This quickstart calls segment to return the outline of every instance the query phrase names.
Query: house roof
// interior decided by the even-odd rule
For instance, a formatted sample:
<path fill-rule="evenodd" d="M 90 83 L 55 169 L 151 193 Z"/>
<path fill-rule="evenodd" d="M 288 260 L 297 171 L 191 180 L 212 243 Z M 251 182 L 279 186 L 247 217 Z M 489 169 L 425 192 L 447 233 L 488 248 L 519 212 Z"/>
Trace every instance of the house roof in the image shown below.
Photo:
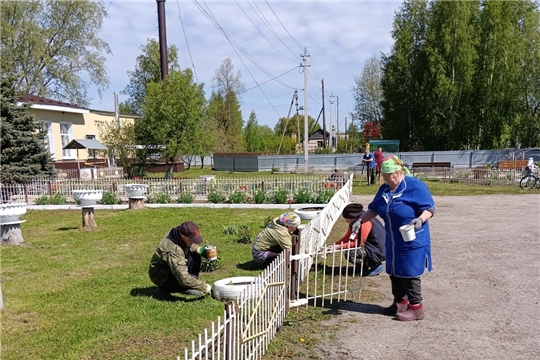
<path fill-rule="evenodd" d="M 73 140 L 69 142 L 66 146 L 63 147 L 63 149 L 80 149 L 103 150 L 107 150 L 108 148 L 100 142 L 94 139 L 73 139 Z"/>
<path fill-rule="evenodd" d="M 24 102 L 28 102 L 39 105 L 54 106 L 58 106 L 71 108 L 88 110 L 87 108 L 83 107 L 73 104 L 59 101 L 30 94 L 23 94 L 19 99 L 19 101 Z"/>

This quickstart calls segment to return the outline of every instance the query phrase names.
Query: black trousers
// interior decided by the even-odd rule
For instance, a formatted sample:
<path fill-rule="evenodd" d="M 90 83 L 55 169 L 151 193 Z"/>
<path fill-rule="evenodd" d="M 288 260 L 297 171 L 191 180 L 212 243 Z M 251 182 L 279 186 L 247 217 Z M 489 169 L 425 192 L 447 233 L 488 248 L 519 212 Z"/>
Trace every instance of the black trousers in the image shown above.
<path fill-rule="evenodd" d="M 189 252 L 187 260 L 188 260 L 188 273 L 195 278 L 198 278 L 199 272 L 200 274 L 201 262 L 202 262 L 200 254 Z M 171 273 L 167 278 L 164 284 L 158 288 L 162 290 L 171 293 L 182 292 L 188 289 L 180 285 L 174 275 Z"/>
<path fill-rule="evenodd" d="M 390 276 L 392 290 L 392 294 L 397 301 L 408 299 L 410 304 L 414 305 L 418 304 L 422 302 L 421 289 L 421 281 L 419 277 L 415 278 L 406 278 L 398 277 L 391 275 Z"/>
<path fill-rule="evenodd" d="M 375 183 L 375 168 L 368 167 L 367 170 L 367 177 L 368 185 L 371 185 Z"/>

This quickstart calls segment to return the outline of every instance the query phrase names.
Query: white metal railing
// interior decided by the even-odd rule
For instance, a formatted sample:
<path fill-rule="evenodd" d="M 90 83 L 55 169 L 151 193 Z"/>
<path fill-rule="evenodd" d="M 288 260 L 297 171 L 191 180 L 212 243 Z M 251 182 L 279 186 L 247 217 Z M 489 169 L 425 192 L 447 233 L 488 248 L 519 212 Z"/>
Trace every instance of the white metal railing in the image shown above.
<path fill-rule="evenodd" d="M 184 360 L 207 359 L 225 359 L 229 360 L 244 359 L 261 359 L 278 330 L 282 327 L 289 308 L 310 303 L 316 306 L 316 299 L 346 300 L 349 292 L 356 291 L 360 292 L 360 279 L 355 284 L 356 264 L 349 265 L 343 255 L 356 256 L 361 249 L 357 248 L 338 250 L 333 247 L 326 247 L 326 240 L 349 198 L 352 190 L 352 174 L 343 187 L 337 191 L 328 204 L 317 216 L 301 229 L 293 249 L 284 251 L 247 287 L 237 300 L 237 305 L 233 302 L 227 303 L 223 315 L 194 340 L 190 341 L 192 345 L 184 350 Z M 313 263 L 315 268 L 310 271 Z"/>
<path fill-rule="evenodd" d="M 32 204 L 38 197 L 57 195 L 63 196 L 67 202 L 74 202 L 71 191 L 79 189 L 95 189 L 113 193 L 122 200 L 127 201 L 128 195 L 125 188 L 127 184 L 139 183 L 148 185 L 147 196 L 151 197 L 166 193 L 173 201 L 186 192 L 191 194 L 195 200 L 207 200 L 209 192 L 216 192 L 226 196 L 236 192 L 244 193 L 246 197 L 253 200 L 256 192 L 261 191 L 270 197 L 280 194 L 287 200 L 292 200 L 300 188 L 312 194 L 331 189 L 337 189 L 343 186 L 344 181 L 328 180 L 328 175 L 310 175 L 296 176 L 241 177 L 227 178 L 215 178 L 210 177 L 169 179 L 157 178 L 129 179 L 107 178 L 100 178 L 93 180 L 71 179 L 34 179 L 26 184 L 10 185 L 5 183 L 2 187 L 2 201 L 23 201 Z"/>

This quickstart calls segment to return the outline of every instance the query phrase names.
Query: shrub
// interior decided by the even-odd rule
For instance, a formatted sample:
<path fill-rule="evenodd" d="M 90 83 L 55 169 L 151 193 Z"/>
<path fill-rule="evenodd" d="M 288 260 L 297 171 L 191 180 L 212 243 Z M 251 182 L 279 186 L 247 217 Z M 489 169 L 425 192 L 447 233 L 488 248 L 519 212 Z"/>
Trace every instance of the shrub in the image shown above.
<path fill-rule="evenodd" d="M 256 190 L 253 196 L 253 201 L 257 204 L 264 204 L 267 200 L 267 195 L 264 191 L 259 189 L 260 190 Z"/>
<path fill-rule="evenodd" d="M 38 197 L 35 201 L 36 205 L 63 205 L 67 203 L 67 201 L 65 197 L 61 194 L 56 193 L 58 194 L 54 194 L 51 196 L 45 195 Z"/>
<path fill-rule="evenodd" d="M 241 203 L 245 203 L 247 199 L 247 196 L 245 192 L 241 191 L 234 191 L 236 192 L 232 192 L 229 196 L 229 199 L 230 203 L 238 204 Z"/>
<path fill-rule="evenodd" d="M 44 195 L 35 199 L 36 206 L 37 205 L 46 205 L 50 204 L 50 201 L 49 196 L 45 195 Z"/>
<path fill-rule="evenodd" d="M 272 198 L 272 202 L 276 204 L 282 204 L 286 203 L 288 199 L 288 195 L 286 190 L 282 189 L 277 189 L 273 194 Z"/>
<path fill-rule="evenodd" d="M 294 203 L 303 204 L 308 203 L 310 199 L 310 193 L 308 190 L 304 189 L 300 189 L 293 195 L 293 199 Z"/>
<path fill-rule="evenodd" d="M 219 192 L 213 190 L 209 192 L 208 193 L 207 197 L 210 202 L 215 203 L 224 203 L 226 200 L 226 196 Z"/>
<path fill-rule="evenodd" d="M 193 196 L 190 192 L 184 191 L 178 197 L 177 202 L 179 203 L 188 204 L 193 202 L 194 201 L 194 197 Z"/>
<path fill-rule="evenodd" d="M 106 205 L 110 205 L 121 204 L 121 199 L 119 199 L 116 195 L 116 194 L 109 192 L 104 192 L 102 196 L 102 199 L 98 202 L 101 204 Z"/>
<path fill-rule="evenodd" d="M 324 204 L 328 203 L 334 194 L 336 192 L 332 189 L 324 189 L 313 195 L 312 199 L 311 200 L 312 203 L 320 204 Z"/>
<path fill-rule="evenodd" d="M 147 200 L 148 202 L 149 203 L 166 204 L 171 202 L 171 199 L 169 195 L 165 193 L 160 193 L 153 196 L 149 196 Z"/>

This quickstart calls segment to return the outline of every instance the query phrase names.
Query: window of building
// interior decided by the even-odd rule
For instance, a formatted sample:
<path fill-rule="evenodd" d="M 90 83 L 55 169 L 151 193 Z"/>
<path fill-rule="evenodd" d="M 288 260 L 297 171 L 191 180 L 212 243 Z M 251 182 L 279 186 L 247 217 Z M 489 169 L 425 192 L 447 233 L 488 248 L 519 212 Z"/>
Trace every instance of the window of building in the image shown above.
<path fill-rule="evenodd" d="M 87 156 L 88 158 L 93 157 L 96 150 L 87 149 Z M 94 135 L 88 134 L 84 137 L 87 139 L 96 139 L 96 136 Z"/>
<path fill-rule="evenodd" d="M 73 139 L 72 128 L 72 123 L 60 123 L 60 132 L 62 147 L 63 148 Z M 74 157 L 74 150 L 70 149 L 63 149 L 62 153 L 63 159 L 73 159 Z"/>
<path fill-rule="evenodd" d="M 324 145 L 323 141 L 317 141 L 317 147 L 320 148 L 324 147 Z"/>
<path fill-rule="evenodd" d="M 49 151 L 53 160 L 55 160 L 54 139 L 52 129 L 52 122 L 48 121 L 42 121 L 42 125 L 41 126 L 44 133 L 44 142 L 45 146 Z"/>

